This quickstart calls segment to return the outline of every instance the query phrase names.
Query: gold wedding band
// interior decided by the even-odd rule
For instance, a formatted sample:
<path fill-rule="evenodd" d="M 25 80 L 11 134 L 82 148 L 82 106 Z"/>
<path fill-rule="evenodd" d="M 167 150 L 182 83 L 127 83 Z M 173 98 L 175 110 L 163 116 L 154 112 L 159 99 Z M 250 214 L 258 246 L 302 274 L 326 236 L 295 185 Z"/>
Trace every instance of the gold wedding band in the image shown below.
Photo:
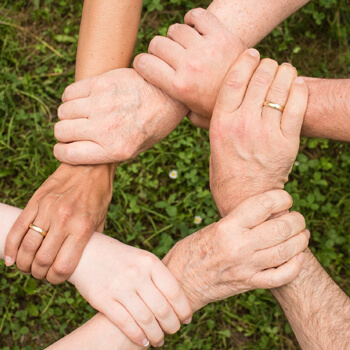
<path fill-rule="evenodd" d="M 32 223 L 29 225 L 29 229 L 31 229 L 36 232 L 40 234 L 45 238 L 47 234 L 47 232 L 46 231 L 40 228 Z"/>
<path fill-rule="evenodd" d="M 269 107 L 277 110 L 281 112 L 283 112 L 285 107 L 280 105 L 276 103 L 271 102 L 266 100 L 265 102 L 264 100 L 263 106 Z"/>

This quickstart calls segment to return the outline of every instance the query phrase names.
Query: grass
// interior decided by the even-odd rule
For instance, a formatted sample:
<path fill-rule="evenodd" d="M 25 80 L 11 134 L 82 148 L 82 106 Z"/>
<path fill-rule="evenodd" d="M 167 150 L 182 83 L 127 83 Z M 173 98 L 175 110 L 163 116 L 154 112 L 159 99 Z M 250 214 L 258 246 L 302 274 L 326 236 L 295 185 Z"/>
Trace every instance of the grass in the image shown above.
<path fill-rule="evenodd" d="M 81 3 L 64 0 L 5 1 L 0 8 L 0 197 L 2 202 L 23 208 L 39 185 L 54 171 L 58 164 L 51 154 L 54 143 L 53 126 L 62 91 L 73 79 Z M 208 159 L 209 155 L 208 132 L 193 128 L 186 120 L 168 138 L 130 163 L 118 168 L 113 199 L 109 212 L 105 232 L 126 243 L 147 249 L 161 256 L 178 240 L 199 229 L 193 222 L 195 215 L 203 217 L 202 227 L 219 218 L 209 191 L 208 180 Z M 350 188 L 349 184 L 350 164 L 350 145 L 326 140 L 303 139 L 299 155 L 287 188 L 296 201 L 294 207 L 305 215 L 312 235 L 311 247 L 322 264 L 339 285 L 349 294 L 350 290 Z M 0 263 L 0 349 L 41 349 L 73 330 L 91 317 L 95 312 L 70 285 L 65 284 L 55 287 L 22 274 Z M 281 310 L 268 291 L 257 290 L 210 305 L 196 314 L 191 325 L 184 327 L 178 334 L 166 338 L 166 348 L 179 350 L 200 349 L 270 349 L 299 349 L 290 327 Z M 347 47 L 350 31 L 350 12 L 346 0 L 317 0 L 277 27 L 258 47 L 264 56 L 293 63 L 303 75 L 323 77 L 345 77 L 349 75 L 350 57 Z M 155 35 L 164 33 L 170 24 L 181 20 L 187 9 L 204 4 L 198 1 L 172 0 L 145 0 L 136 53 L 146 51 L 149 40 Z M 178 170 L 178 178 L 174 180 L 167 175 L 173 169 Z"/>

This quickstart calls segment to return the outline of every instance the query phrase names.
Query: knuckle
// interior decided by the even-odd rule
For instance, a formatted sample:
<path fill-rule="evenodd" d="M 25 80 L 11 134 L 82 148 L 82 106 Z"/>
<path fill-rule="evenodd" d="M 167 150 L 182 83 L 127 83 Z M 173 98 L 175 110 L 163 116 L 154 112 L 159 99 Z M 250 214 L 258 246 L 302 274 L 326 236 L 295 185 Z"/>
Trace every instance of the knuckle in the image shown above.
<path fill-rule="evenodd" d="M 289 256 L 289 250 L 287 245 L 285 244 L 279 244 L 277 247 L 277 256 L 278 260 L 283 261 L 283 262 L 287 260 L 288 260 Z"/>
<path fill-rule="evenodd" d="M 29 235 L 27 235 L 23 241 L 21 245 L 21 246 L 25 252 L 32 252 L 37 250 L 38 246 L 37 240 L 36 240 L 32 237 Z"/>
<path fill-rule="evenodd" d="M 170 306 L 166 303 L 164 303 L 160 305 L 159 306 L 156 313 L 157 317 L 158 318 L 162 319 L 166 318 L 170 315 L 171 311 L 171 310 Z"/>
<path fill-rule="evenodd" d="M 95 226 L 93 222 L 90 218 L 86 217 L 83 218 L 79 220 L 77 225 L 78 229 L 76 233 L 77 238 L 82 239 L 93 232 L 95 228 Z"/>
<path fill-rule="evenodd" d="M 235 70 L 234 70 L 230 72 L 225 82 L 225 84 L 231 88 L 236 89 L 240 89 L 243 87 L 243 83 L 240 78 L 239 76 L 239 72 Z"/>
<path fill-rule="evenodd" d="M 275 203 L 269 194 L 265 193 L 266 194 L 261 194 L 257 195 L 255 199 L 258 205 L 267 210 L 273 208 Z"/>
<path fill-rule="evenodd" d="M 287 222 L 283 220 L 276 220 L 275 222 L 277 234 L 283 238 L 285 238 L 289 237 L 290 231 L 289 226 Z"/>
<path fill-rule="evenodd" d="M 20 232 L 24 233 L 28 231 L 29 227 L 28 226 L 29 224 L 25 221 L 20 218 L 14 223 L 12 230 L 16 232 Z M 8 236 L 8 239 L 11 240 L 11 237 L 13 236 Z"/>
<path fill-rule="evenodd" d="M 74 213 L 74 211 L 73 206 L 69 205 L 61 205 L 63 206 L 59 206 L 59 207 L 57 210 L 57 215 L 59 218 L 61 222 L 66 222 L 71 218 L 73 217 Z"/>
<path fill-rule="evenodd" d="M 73 271 L 72 266 L 70 263 L 66 262 L 57 262 L 52 267 L 55 274 L 62 277 L 63 276 L 69 276 Z"/>
<path fill-rule="evenodd" d="M 42 267 L 51 266 L 54 260 L 54 258 L 51 254 L 45 253 L 41 253 L 39 252 L 36 256 L 35 261 L 38 265 Z"/>
<path fill-rule="evenodd" d="M 173 80 L 172 83 L 173 90 L 177 92 L 179 94 L 185 94 L 190 90 L 190 86 L 189 85 L 184 79 L 177 78 Z"/>
<path fill-rule="evenodd" d="M 260 71 L 256 73 L 253 79 L 254 83 L 257 87 L 265 87 L 269 85 L 271 81 L 272 78 L 270 73 L 265 71 Z"/>
<path fill-rule="evenodd" d="M 273 96 L 285 96 L 285 95 L 287 91 L 286 87 L 282 85 L 278 84 L 271 85 L 269 93 Z"/>
<path fill-rule="evenodd" d="M 186 65 L 186 69 L 190 72 L 194 73 L 199 72 L 199 73 L 204 71 L 204 66 L 203 62 L 199 59 L 193 59 L 188 61 L 187 61 L 185 65 Z M 186 88 L 188 85 L 189 84 L 186 84 Z"/>
<path fill-rule="evenodd" d="M 183 292 L 180 286 L 178 286 L 174 288 L 173 289 L 169 294 L 168 297 L 170 301 L 175 301 L 179 299 L 180 298 L 181 298 Z"/>
<path fill-rule="evenodd" d="M 138 266 L 129 266 L 126 272 L 127 277 L 131 280 L 135 280 L 141 277 L 141 272 Z"/>
<path fill-rule="evenodd" d="M 153 323 L 154 319 L 154 318 L 153 314 L 149 313 L 143 313 L 140 317 L 140 322 L 144 325 L 149 325 Z"/>

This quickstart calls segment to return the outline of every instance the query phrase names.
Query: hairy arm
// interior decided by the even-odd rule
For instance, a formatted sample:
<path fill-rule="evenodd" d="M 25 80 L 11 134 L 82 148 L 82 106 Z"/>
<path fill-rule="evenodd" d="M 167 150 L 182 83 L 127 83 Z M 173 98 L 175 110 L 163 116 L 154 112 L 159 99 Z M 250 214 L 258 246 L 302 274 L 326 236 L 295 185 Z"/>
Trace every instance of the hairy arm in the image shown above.
<path fill-rule="evenodd" d="M 280 23 L 310 1 L 308 0 L 275 0 L 265 1 L 247 0 L 243 1 L 219 0 L 214 0 L 207 9 L 217 16 L 228 30 L 240 38 L 244 42 L 247 47 L 253 47 L 267 35 L 272 30 Z"/>
<path fill-rule="evenodd" d="M 302 134 L 309 137 L 321 137 L 350 142 L 350 103 L 348 99 L 350 91 L 350 79 L 329 79 L 305 78 L 309 91 L 309 102 L 303 125 Z"/>
<path fill-rule="evenodd" d="M 272 290 L 273 294 L 281 305 L 303 350 L 323 350 L 334 349 L 345 350 L 350 348 L 350 299 L 329 276 L 316 259 L 307 248 L 302 273 L 292 282 L 284 286 Z"/>

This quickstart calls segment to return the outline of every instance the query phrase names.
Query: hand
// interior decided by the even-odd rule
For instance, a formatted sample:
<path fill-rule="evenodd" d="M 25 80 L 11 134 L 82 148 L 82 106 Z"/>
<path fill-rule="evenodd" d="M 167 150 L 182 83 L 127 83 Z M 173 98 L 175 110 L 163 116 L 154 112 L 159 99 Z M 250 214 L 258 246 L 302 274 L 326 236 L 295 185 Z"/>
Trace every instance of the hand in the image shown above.
<path fill-rule="evenodd" d="M 274 60 L 264 59 L 259 63 L 259 56 L 257 50 L 249 49 L 239 57 L 228 73 L 222 86 L 216 103 L 209 131 L 211 148 L 210 169 L 210 186 L 215 201 L 222 216 L 231 210 L 243 200 L 255 194 L 274 189 L 283 189 L 298 152 L 301 128 L 307 105 L 308 94 L 306 85 L 302 78 L 297 78 L 297 73 L 295 68 L 288 64 L 278 65 Z M 284 112 L 263 106 L 265 100 L 273 102 L 285 107 Z"/>
<path fill-rule="evenodd" d="M 223 26 L 219 20 L 213 14 L 208 11 L 198 8 L 188 12 L 184 18 L 185 24 L 175 24 L 169 27 L 167 38 L 160 36 L 153 38 L 149 45 L 148 54 L 141 54 L 136 57 L 133 64 L 135 69 L 148 81 L 187 106 L 192 112 L 188 117 L 194 125 L 205 128 L 209 128 L 210 119 L 221 84 L 227 72 L 232 64 L 245 48 L 244 44 Z"/>
<path fill-rule="evenodd" d="M 195 311 L 214 301 L 221 300 L 246 291 L 259 288 L 270 289 L 289 283 L 299 275 L 304 257 L 303 250 L 307 247 L 310 234 L 305 228 L 305 221 L 302 215 L 295 212 L 287 213 L 275 219 L 268 220 L 269 216 L 288 210 L 292 205 L 292 198 L 286 191 L 275 190 L 249 198 L 239 205 L 223 219 L 195 233 L 179 242 L 174 246 L 163 260 L 169 269 L 180 282 Z"/>
<path fill-rule="evenodd" d="M 18 269 L 26 273 L 31 272 L 34 277 L 40 279 L 46 278 L 49 282 L 56 284 L 63 282 L 71 275 L 78 263 L 85 246 L 94 231 L 102 231 L 112 193 L 113 185 L 114 167 L 105 165 L 100 166 L 78 167 L 62 164 L 35 193 L 11 229 L 6 240 L 5 252 L 7 265 L 11 265 L 16 261 Z M 27 227 L 32 223 L 48 232 L 46 238 Z"/>
<path fill-rule="evenodd" d="M 85 299 L 95 308 L 103 313 L 131 340 L 140 345 L 146 346 L 149 340 L 153 346 L 162 346 L 164 335 L 162 329 L 166 332 L 172 334 L 178 331 L 180 327 L 180 322 L 189 323 L 192 315 L 192 309 L 183 291 L 175 278 L 158 258 L 150 253 L 124 244 L 110 237 L 101 234 L 95 233 L 91 238 L 79 264 L 70 279 Z"/>
<path fill-rule="evenodd" d="M 58 117 L 62 120 L 55 125 L 55 137 L 62 142 L 55 146 L 54 151 L 56 158 L 63 162 L 73 164 L 98 164 L 123 161 L 136 156 L 166 137 L 180 122 L 188 110 L 180 103 L 173 100 L 159 89 L 146 82 L 134 69 L 117 69 L 92 78 L 86 79 L 75 83 L 66 88 L 62 98 L 64 103 L 59 107 Z"/>

